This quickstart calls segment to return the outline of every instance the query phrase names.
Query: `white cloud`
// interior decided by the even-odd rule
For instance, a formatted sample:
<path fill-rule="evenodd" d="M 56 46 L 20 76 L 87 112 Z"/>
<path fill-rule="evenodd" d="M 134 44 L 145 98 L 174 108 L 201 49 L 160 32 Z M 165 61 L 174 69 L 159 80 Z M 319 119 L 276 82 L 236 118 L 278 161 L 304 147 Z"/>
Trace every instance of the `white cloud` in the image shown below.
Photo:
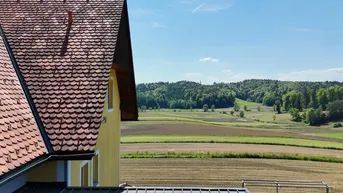
<path fill-rule="evenodd" d="M 136 15 L 140 15 L 138 16 L 145 15 L 154 15 L 156 14 L 154 10 L 150 9 L 134 8 L 129 10 L 129 14 Z"/>
<path fill-rule="evenodd" d="M 190 4 L 194 3 L 194 0 L 181 0 L 180 3 L 183 4 Z"/>
<path fill-rule="evenodd" d="M 219 1 L 217 0 L 216 4 L 204 3 L 201 4 L 196 7 L 192 10 L 192 14 L 196 13 L 197 12 L 215 12 L 227 9 L 233 6 L 234 4 L 234 0 L 223 0 Z"/>
<path fill-rule="evenodd" d="M 201 4 L 195 8 L 193 9 L 192 14 L 193 14 L 203 7 L 204 5 L 205 7 L 206 3 L 202 3 L 204 4 Z"/>
<path fill-rule="evenodd" d="M 221 72 L 230 74 L 232 71 L 233 70 L 228 69 L 226 70 L 224 70 Z"/>
<path fill-rule="evenodd" d="M 211 57 L 204 57 L 206 58 L 202 58 L 198 61 L 201 62 L 208 62 L 206 61 L 215 62 L 219 62 L 219 60 Z"/>
<path fill-rule="evenodd" d="M 317 29 L 311 28 L 295 28 L 295 31 L 300 32 L 307 33 L 320 32 L 322 31 Z"/>
<path fill-rule="evenodd" d="M 154 20 L 151 24 L 152 27 L 155 28 L 165 28 L 166 26 L 162 24 L 155 21 Z"/>
<path fill-rule="evenodd" d="M 187 77 L 196 77 L 201 76 L 201 73 L 193 72 L 189 72 L 191 73 L 185 73 L 184 76 Z"/>
<path fill-rule="evenodd" d="M 277 78 L 278 80 L 297 81 L 343 81 L 343 67 L 339 68 L 324 69 L 318 70 L 310 70 L 294 72 L 286 73 L 282 73 L 278 74 Z"/>
<path fill-rule="evenodd" d="M 220 79 L 216 77 L 210 76 L 206 77 L 207 80 L 205 81 L 208 81 L 212 83 L 214 82 L 218 82 Z"/>
<path fill-rule="evenodd" d="M 228 70 L 224 70 L 222 71 L 228 74 L 216 76 L 211 75 L 207 76 L 206 76 L 200 73 L 187 73 L 183 76 L 185 76 L 187 80 L 200 82 L 198 81 L 200 81 L 205 84 L 212 84 L 215 82 L 226 82 L 224 83 L 231 82 L 237 82 L 242 81 L 248 79 L 266 79 L 265 77 L 253 74 L 245 73 L 233 73 L 232 71 Z"/>
<path fill-rule="evenodd" d="M 184 74 L 184 76 L 187 80 L 201 82 L 205 84 L 211 84 L 214 82 L 222 82 L 226 83 L 231 82 L 237 82 L 249 79 L 275 79 L 285 81 L 343 81 L 343 67 L 338 68 L 322 69 L 301 71 L 286 73 L 281 73 L 273 77 L 269 76 L 267 77 L 251 73 L 237 73 L 229 69 L 225 70 L 222 70 L 222 74 L 216 76 L 210 75 L 205 75 L 199 72 L 192 72 Z"/>
<path fill-rule="evenodd" d="M 202 81 L 203 77 L 202 79 L 202 74 L 197 72 L 188 72 L 190 73 L 185 73 L 184 75 L 185 79 L 191 81 L 198 82 Z"/>
<path fill-rule="evenodd" d="M 249 79 L 266 79 L 266 77 L 258 75 L 247 73 L 231 73 L 233 74 L 229 74 L 227 77 L 223 78 L 223 82 L 237 82 Z"/>

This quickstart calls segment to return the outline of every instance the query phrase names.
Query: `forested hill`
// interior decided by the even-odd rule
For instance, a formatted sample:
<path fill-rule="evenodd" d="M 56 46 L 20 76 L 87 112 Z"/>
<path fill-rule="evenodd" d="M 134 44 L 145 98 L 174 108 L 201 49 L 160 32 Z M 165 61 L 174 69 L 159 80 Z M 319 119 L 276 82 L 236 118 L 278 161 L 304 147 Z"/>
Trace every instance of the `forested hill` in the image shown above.
<path fill-rule="evenodd" d="M 224 108 L 233 106 L 236 97 L 244 100 L 262 103 L 265 105 L 270 106 L 274 105 L 278 100 L 282 103 L 283 98 L 288 93 L 292 93 L 292 96 L 299 95 L 297 100 L 305 106 L 317 105 L 317 93 L 319 89 L 325 90 L 325 92 L 331 92 L 331 95 L 335 95 L 335 100 L 343 99 L 343 82 L 297 82 L 270 80 L 253 79 L 235 83 L 215 83 L 212 85 L 203 85 L 199 83 L 188 81 L 181 81 L 172 83 L 166 82 L 162 82 L 142 84 L 138 84 L 137 87 L 138 103 L 139 107 L 144 106 L 154 108 L 197 108 L 201 108 L 205 104 L 210 106 L 214 104 L 216 108 Z"/>

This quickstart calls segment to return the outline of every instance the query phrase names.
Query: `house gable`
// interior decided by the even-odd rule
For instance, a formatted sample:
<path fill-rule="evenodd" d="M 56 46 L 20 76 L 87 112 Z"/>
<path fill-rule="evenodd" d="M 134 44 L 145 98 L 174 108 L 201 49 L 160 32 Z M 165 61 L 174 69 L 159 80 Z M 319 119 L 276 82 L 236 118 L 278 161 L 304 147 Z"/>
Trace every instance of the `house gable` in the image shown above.
<path fill-rule="evenodd" d="M 35 1 L 7 1 L 2 3 L 0 11 L 0 22 L 7 34 L 14 55 L 25 80 L 54 151 L 53 154 L 64 154 L 93 152 L 95 147 L 99 128 L 102 120 L 102 114 L 110 69 L 112 65 L 124 0 L 65 1 Z"/>

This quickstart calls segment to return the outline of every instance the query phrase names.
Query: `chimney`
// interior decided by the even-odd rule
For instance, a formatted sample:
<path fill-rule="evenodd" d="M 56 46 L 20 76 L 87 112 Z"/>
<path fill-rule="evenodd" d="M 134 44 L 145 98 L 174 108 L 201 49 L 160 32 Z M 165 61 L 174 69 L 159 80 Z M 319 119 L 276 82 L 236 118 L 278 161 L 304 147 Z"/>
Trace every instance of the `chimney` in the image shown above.
<path fill-rule="evenodd" d="M 68 28 L 70 28 L 72 24 L 73 21 L 72 16 L 72 11 L 68 11 Z"/>
<path fill-rule="evenodd" d="M 67 51 L 68 48 L 69 36 L 71 29 L 71 27 L 73 22 L 72 15 L 72 11 L 68 11 L 68 22 L 67 26 L 66 33 L 61 49 L 61 51 L 60 56 L 64 56 Z"/>

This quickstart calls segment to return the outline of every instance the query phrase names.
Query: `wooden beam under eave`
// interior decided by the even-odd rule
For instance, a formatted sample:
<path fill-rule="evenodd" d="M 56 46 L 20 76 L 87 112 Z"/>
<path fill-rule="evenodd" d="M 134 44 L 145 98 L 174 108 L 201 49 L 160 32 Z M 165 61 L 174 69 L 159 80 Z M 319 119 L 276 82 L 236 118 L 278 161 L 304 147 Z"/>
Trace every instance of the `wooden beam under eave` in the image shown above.
<path fill-rule="evenodd" d="M 119 73 L 124 72 L 124 73 L 128 71 L 117 64 L 112 64 L 112 68 L 117 72 L 115 73 Z"/>

